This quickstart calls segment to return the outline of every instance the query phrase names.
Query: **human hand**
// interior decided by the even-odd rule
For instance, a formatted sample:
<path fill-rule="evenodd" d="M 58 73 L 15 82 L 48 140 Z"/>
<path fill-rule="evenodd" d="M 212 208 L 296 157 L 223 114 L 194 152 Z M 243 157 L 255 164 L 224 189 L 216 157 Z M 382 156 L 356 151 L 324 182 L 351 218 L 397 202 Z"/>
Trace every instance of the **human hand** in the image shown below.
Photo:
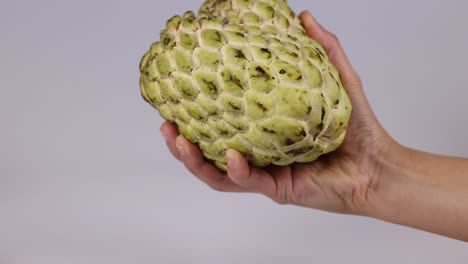
<path fill-rule="evenodd" d="M 227 174 L 219 171 L 212 163 L 205 161 L 199 148 L 180 135 L 175 125 L 167 122 L 162 125 L 161 130 L 173 155 L 182 162 L 197 177 L 215 190 L 230 192 L 252 192 L 264 194 L 280 204 L 291 204 L 334 212 L 363 215 L 402 225 L 408 226 L 462 240 L 468 241 L 468 230 L 466 226 L 468 219 L 468 159 L 441 156 L 410 149 L 399 144 L 390 137 L 377 121 L 365 96 L 360 79 L 349 62 L 336 36 L 326 30 L 307 12 L 303 12 L 300 17 L 309 36 L 321 43 L 328 53 L 330 60 L 340 72 L 344 86 L 353 105 L 353 110 L 344 142 L 336 151 L 322 156 L 314 162 L 301 164 L 297 163 L 287 167 L 272 166 L 262 169 L 250 166 L 247 161 L 238 151 L 227 150 L 228 168 Z"/>
<path fill-rule="evenodd" d="M 227 154 L 228 162 L 228 174 L 219 171 L 212 163 L 205 161 L 199 148 L 179 134 L 175 125 L 167 122 L 162 125 L 161 130 L 173 155 L 186 165 L 189 171 L 215 190 L 230 192 L 254 192 L 264 194 L 280 204 L 291 204 L 334 212 L 366 215 L 373 206 L 373 196 L 378 182 L 384 156 L 395 143 L 379 124 L 373 113 L 363 92 L 361 81 L 348 60 L 336 36 L 324 29 L 312 16 L 309 12 L 303 12 L 300 16 L 308 35 L 323 45 L 327 52 L 331 61 L 337 68 L 341 75 L 343 83 L 353 105 L 353 112 L 350 120 L 346 138 L 342 145 L 337 151 L 323 156 L 311 163 L 303 164 L 297 163 L 287 167 L 272 166 L 262 169 L 250 166 L 245 158 L 238 152 L 234 150 L 228 150 Z"/>

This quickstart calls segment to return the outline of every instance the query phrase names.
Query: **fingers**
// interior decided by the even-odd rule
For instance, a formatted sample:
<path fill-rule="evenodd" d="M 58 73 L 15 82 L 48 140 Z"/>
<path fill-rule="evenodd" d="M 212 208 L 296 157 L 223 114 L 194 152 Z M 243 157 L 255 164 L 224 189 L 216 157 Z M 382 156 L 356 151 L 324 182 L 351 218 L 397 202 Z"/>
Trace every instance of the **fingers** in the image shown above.
<path fill-rule="evenodd" d="M 178 129 L 174 123 L 166 122 L 161 126 L 160 130 L 164 137 L 166 141 L 166 143 L 169 149 L 172 154 L 176 159 L 180 160 L 180 154 L 175 144 L 176 140 L 176 139 L 179 135 Z"/>
<path fill-rule="evenodd" d="M 254 192 L 258 192 L 270 197 L 274 199 L 276 196 L 276 191 L 277 189 L 275 181 L 273 177 L 265 171 L 251 166 L 248 163 L 248 162 L 242 154 L 237 151 L 233 150 L 228 150 L 226 155 L 228 160 L 228 176 L 232 181 L 241 186 L 247 190 Z"/>
<path fill-rule="evenodd" d="M 349 61 L 337 37 L 333 34 L 328 31 L 319 24 L 316 19 L 312 16 L 310 12 L 305 11 L 300 14 L 300 18 L 308 35 L 315 40 L 322 44 L 326 50 L 329 56 L 331 62 L 335 65 L 342 76 L 345 86 L 354 86 L 355 84 L 360 82 L 359 78 Z"/>
<path fill-rule="evenodd" d="M 233 181 L 220 171 L 211 163 L 205 160 L 198 146 L 190 142 L 182 136 L 179 135 L 176 140 L 175 143 L 177 150 L 180 155 L 181 160 L 189 171 L 199 179 L 208 185 L 213 189 L 218 191 L 229 192 L 245 192 L 246 190 L 240 186 L 233 182 Z"/>
<path fill-rule="evenodd" d="M 221 172 L 211 163 L 205 160 L 198 146 L 190 142 L 180 135 L 174 123 L 166 122 L 161 127 L 161 131 L 165 138 L 168 146 L 172 154 L 185 165 L 188 170 L 199 179 L 208 185 L 214 190 L 226 192 L 257 192 L 265 195 L 275 200 L 277 193 L 277 188 L 275 180 L 269 173 L 263 170 L 250 166 L 248 162 L 242 154 L 234 150 L 228 150 L 227 154 L 228 162 L 228 175 Z"/>

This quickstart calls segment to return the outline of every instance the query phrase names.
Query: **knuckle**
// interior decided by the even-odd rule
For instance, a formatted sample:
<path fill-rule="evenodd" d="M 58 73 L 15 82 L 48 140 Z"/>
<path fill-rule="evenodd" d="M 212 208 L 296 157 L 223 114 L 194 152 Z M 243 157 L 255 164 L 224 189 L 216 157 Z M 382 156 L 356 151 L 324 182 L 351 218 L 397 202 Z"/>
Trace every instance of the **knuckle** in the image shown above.
<path fill-rule="evenodd" d="M 202 173 L 203 164 L 204 163 L 200 161 L 192 157 L 192 158 L 187 157 L 183 157 L 183 160 L 182 160 L 189 171 L 196 176 L 197 176 Z"/>
<path fill-rule="evenodd" d="M 279 204 L 282 205 L 290 204 L 291 202 L 291 198 L 290 200 L 288 194 L 284 188 L 278 188 L 276 193 L 274 197 L 273 198 L 274 201 Z"/>
<path fill-rule="evenodd" d="M 187 169 L 195 176 L 199 178 L 200 178 L 200 168 L 185 160 L 182 160 L 182 161 Z"/>
<path fill-rule="evenodd" d="M 214 191 L 219 192 L 225 192 L 227 191 L 225 187 L 222 185 L 218 183 L 212 183 L 208 184 L 210 188 Z"/>
<path fill-rule="evenodd" d="M 183 162 L 183 160 L 179 152 L 176 150 L 172 148 L 169 148 L 170 152 L 173 156 L 173 157 L 182 162 Z"/>
<path fill-rule="evenodd" d="M 337 35 L 333 33 L 329 32 L 329 35 L 332 40 L 336 43 L 339 43 L 339 39 Z"/>
<path fill-rule="evenodd" d="M 288 204 L 287 200 L 283 197 L 274 197 L 272 200 L 278 204 L 283 205 L 284 205 Z"/>

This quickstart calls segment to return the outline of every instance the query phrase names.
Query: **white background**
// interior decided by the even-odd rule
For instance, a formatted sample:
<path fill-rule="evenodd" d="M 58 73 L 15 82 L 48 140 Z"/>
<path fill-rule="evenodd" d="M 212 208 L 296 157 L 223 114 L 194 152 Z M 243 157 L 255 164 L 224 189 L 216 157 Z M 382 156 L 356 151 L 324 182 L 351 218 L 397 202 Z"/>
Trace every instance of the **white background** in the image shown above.
<path fill-rule="evenodd" d="M 191 176 L 169 153 L 159 132 L 162 118 L 140 98 L 138 83 L 140 58 L 152 42 L 158 40 L 160 31 L 170 16 L 197 9 L 202 1 L 152 0 L 118 1 L 0 0 L 0 264 L 109 263 L 118 264 L 153 263 L 467 263 L 468 248 L 466 243 L 367 218 L 332 214 L 304 208 L 276 205 L 266 198 L 249 194 L 228 194 L 214 192 Z M 361 0 L 351 1 L 326 0 L 294 1 L 290 2 L 295 12 L 310 8 L 322 24 L 338 35 L 365 84 L 365 90 L 376 113 L 385 128 L 402 144 L 434 153 L 468 157 L 468 85 L 468 31 L 467 2 L 462 0 L 390 1 Z"/>

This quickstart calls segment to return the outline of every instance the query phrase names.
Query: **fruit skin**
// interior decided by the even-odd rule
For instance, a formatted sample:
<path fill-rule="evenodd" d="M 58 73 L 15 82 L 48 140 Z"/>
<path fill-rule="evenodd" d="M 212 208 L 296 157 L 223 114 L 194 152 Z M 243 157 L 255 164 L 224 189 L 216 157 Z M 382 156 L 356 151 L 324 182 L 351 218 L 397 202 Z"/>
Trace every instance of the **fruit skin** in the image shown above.
<path fill-rule="evenodd" d="M 286 0 L 208 0 L 201 6 L 199 15 L 187 11 L 182 17 L 176 16 L 168 21 L 165 30 L 161 31 L 161 40 L 152 44 L 140 63 L 140 87 L 143 98 L 155 108 L 164 119 L 176 123 L 181 134 L 192 142 L 198 144 L 206 158 L 213 161 L 220 170 L 227 170 L 225 151 L 231 148 L 243 153 L 252 165 L 263 167 L 273 164 L 283 166 L 298 162 L 312 162 L 322 155 L 336 150 L 343 142 L 352 110 L 352 106 L 336 69 L 330 62 L 324 49 L 318 42 L 308 37 L 299 19 L 289 7 Z"/>

